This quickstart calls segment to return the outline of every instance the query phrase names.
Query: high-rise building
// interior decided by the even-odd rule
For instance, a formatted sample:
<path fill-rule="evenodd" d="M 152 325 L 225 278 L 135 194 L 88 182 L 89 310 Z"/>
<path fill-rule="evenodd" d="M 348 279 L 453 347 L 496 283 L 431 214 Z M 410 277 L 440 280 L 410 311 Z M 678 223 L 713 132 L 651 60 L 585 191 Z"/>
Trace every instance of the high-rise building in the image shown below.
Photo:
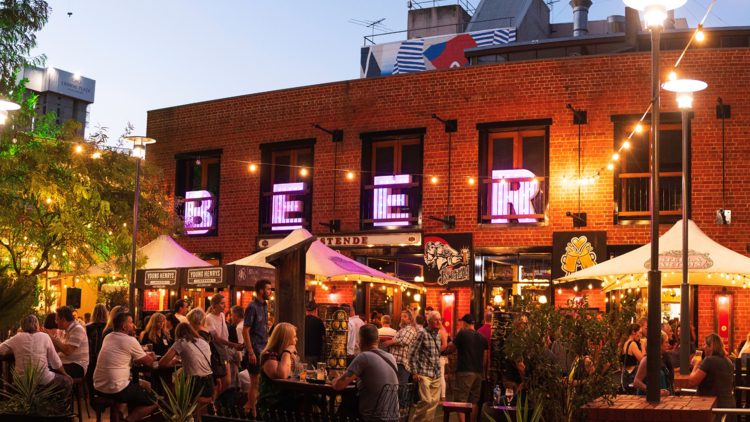
<path fill-rule="evenodd" d="M 36 106 L 39 116 L 51 112 L 56 112 L 56 123 L 62 124 L 71 119 L 81 123 L 81 127 L 77 133 L 83 137 L 88 126 L 90 107 L 94 102 L 96 82 L 92 79 L 84 77 L 77 73 L 72 73 L 51 67 L 43 68 L 30 67 L 23 70 L 19 73 L 19 79 L 28 78 L 27 89 L 40 96 Z"/>

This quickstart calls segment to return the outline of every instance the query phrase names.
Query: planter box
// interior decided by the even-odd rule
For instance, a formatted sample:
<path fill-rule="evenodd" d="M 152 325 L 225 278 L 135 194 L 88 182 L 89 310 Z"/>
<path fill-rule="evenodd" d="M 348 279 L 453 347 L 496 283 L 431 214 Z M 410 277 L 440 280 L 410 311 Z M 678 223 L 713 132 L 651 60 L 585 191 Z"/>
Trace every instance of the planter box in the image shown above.
<path fill-rule="evenodd" d="M 0 419 L 4 422 L 71 422 L 74 416 L 75 415 L 53 416 L 21 415 L 10 414 L 6 414 L 2 413 L 4 414 L 0 414 Z"/>

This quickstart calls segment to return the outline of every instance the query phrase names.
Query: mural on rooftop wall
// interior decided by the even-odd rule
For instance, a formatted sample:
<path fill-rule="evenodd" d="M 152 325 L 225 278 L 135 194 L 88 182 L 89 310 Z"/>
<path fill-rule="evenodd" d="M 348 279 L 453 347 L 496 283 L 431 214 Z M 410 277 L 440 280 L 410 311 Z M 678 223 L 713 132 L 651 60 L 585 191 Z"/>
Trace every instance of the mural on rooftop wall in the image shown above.
<path fill-rule="evenodd" d="M 417 38 L 405 41 L 366 46 L 361 48 L 361 59 L 360 78 L 367 78 L 416 72 L 437 69 L 442 69 L 467 66 L 469 62 L 464 55 L 464 49 L 516 42 L 516 27 L 509 27 L 466 33 L 424 38 Z"/>

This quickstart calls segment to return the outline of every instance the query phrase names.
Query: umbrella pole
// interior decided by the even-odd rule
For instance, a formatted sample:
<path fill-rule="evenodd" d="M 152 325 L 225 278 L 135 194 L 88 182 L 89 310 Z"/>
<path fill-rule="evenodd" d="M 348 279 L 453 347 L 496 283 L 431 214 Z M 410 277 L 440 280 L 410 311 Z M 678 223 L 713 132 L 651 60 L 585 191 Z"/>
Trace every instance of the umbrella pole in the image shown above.
<path fill-rule="evenodd" d="M 680 307 L 680 345 L 681 349 L 680 354 L 680 375 L 689 375 L 692 369 L 689 367 L 690 343 L 691 332 L 690 325 L 689 300 L 690 296 L 688 278 L 688 224 L 690 200 L 687 187 L 688 179 L 690 176 L 688 172 L 689 167 L 688 140 L 689 127 L 688 114 L 687 110 L 683 108 L 682 115 L 682 221 L 682 277 Z"/>

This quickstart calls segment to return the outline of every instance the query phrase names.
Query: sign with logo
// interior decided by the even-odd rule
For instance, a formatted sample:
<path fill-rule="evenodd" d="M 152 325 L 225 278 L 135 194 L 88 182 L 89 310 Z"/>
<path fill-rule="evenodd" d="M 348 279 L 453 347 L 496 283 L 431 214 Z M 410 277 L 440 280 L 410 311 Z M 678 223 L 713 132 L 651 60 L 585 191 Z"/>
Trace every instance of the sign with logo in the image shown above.
<path fill-rule="evenodd" d="M 424 249 L 424 259 L 425 263 L 424 280 L 425 285 L 455 287 L 472 286 L 473 269 L 471 265 L 472 245 L 473 238 L 471 233 L 454 233 L 429 236 L 425 238 Z"/>
<path fill-rule="evenodd" d="M 188 191 L 185 195 L 184 226 L 187 235 L 199 235 L 207 233 L 215 228 L 215 221 L 216 199 L 212 193 L 204 190 L 198 191 Z"/>
<path fill-rule="evenodd" d="M 539 192 L 539 182 L 531 171 L 523 169 L 512 169 L 510 170 L 493 170 L 492 173 L 493 180 L 501 180 L 500 182 L 492 183 L 490 189 L 490 198 L 491 212 L 493 216 L 530 216 L 538 213 L 534 206 L 533 201 Z M 536 223 L 538 218 L 532 217 L 527 218 L 518 218 L 518 223 Z M 508 223 L 508 218 L 497 218 L 490 221 L 494 224 L 501 224 Z M 511 189 L 517 186 L 516 190 Z"/>
<path fill-rule="evenodd" d="M 552 276 L 552 280 L 572 274 L 576 272 L 593 266 L 607 259 L 606 250 L 606 231 L 573 231 L 571 232 L 553 232 Z"/>
<path fill-rule="evenodd" d="M 177 270 L 146 270 L 144 273 L 144 286 L 159 289 L 173 287 L 177 285 Z"/>
<path fill-rule="evenodd" d="M 234 270 L 234 284 L 240 286 L 254 286 L 257 281 L 263 279 L 269 280 L 272 284 L 272 286 L 275 286 L 276 269 L 274 268 L 257 267 L 253 266 L 231 265 L 226 268 L 229 271 L 228 278 L 231 279 L 232 269 Z"/>
<path fill-rule="evenodd" d="M 413 232 L 409 233 L 373 234 L 360 235 L 358 234 L 342 235 L 318 235 L 318 240 L 325 245 L 334 249 L 345 248 L 379 247 L 388 246 L 420 246 L 422 241 L 422 234 L 418 232 Z M 283 240 L 279 238 L 261 238 L 257 240 L 258 249 L 264 249 L 273 245 Z"/>
<path fill-rule="evenodd" d="M 392 220 L 402 218 L 406 220 L 400 221 L 376 222 L 372 224 L 376 227 L 397 226 L 406 226 L 410 225 L 409 219 L 411 215 L 407 212 L 399 212 L 395 210 L 399 207 L 404 207 L 408 206 L 408 196 L 405 194 L 392 194 L 392 188 L 387 186 L 409 184 L 413 181 L 411 175 L 393 175 L 389 176 L 378 176 L 374 177 L 374 185 L 378 187 L 373 190 L 374 197 L 373 204 L 373 220 Z"/>
<path fill-rule="evenodd" d="M 271 231 L 290 231 L 303 228 L 304 218 L 293 216 L 294 213 L 300 213 L 304 210 L 302 201 L 290 199 L 297 195 L 302 195 L 306 190 L 306 184 L 303 182 L 295 183 L 275 184 L 273 187 L 274 194 L 272 198 L 271 227 Z"/>
<path fill-rule="evenodd" d="M 715 331 L 721 338 L 724 344 L 725 350 L 730 354 L 733 350 L 733 334 L 734 330 L 733 323 L 733 294 L 730 292 L 718 292 L 714 294 L 715 306 Z"/>
<path fill-rule="evenodd" d="M 670 250 L 672 251 L 661 252 L 659 255 L 659 269 L 664 270 L 682 270 L 683 266 L 682 259 L 682 250 Z M 688 250 L 688 269 L 707 269 L 713 267 L 713 262 L 708 253 L 702 253 L 692 250 Z M 644 264 L 645 269 L 650 270 L 651 265 L 651 261 L 649 258 Z"/>
<path fill-rule="evenodd" d="M 187 269 L 187 287 L 190 288 L 215 287 L 220 287 L 224 281 L 224 268 L 220 267 L 206 267 L 202 268 Z"/>

